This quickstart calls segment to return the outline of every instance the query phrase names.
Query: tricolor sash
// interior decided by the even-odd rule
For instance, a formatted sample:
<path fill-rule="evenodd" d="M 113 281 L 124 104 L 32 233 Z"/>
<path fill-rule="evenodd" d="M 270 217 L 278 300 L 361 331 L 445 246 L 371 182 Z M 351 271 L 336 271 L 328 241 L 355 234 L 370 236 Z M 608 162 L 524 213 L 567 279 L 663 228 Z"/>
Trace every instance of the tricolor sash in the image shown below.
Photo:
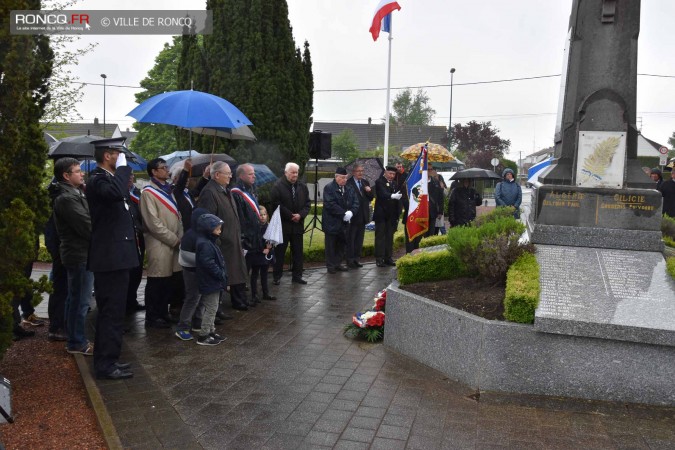
<path fill-rule="evenodd" d="M 157 188 L 151 185 L 148 185 L 143 188 L 143 192 L 147 191 L 148 193 L 152 195 L 156 198 L 166 207 L 180 218 L 180 214 L 178 210 L 176 202 L 172 196 Z"/>
<path fill-rule="evenodd" d="M 183 192 L 183 194 L 186 199 L 193 209 L 194 209 L 195 206 L 193 201 L 191 197 L 187 188 L 185 188 Z"/>
<path fill-rule="evenodd" d="M 138 205 L 140 202 L 140 196 L 136 194 L 134 190 L 131 190 L 129 193 L 130 198 L 134 203 Z"/>
<path fill-rule="evenodd" d="M 246 203 L 250 206 L 252 210 L 254 210 L 258 218 L 260 219 L 260 211 L 256 199 L 250 194 L 236 187 L 231 189 L 231 192 L 240 195 Z"/>

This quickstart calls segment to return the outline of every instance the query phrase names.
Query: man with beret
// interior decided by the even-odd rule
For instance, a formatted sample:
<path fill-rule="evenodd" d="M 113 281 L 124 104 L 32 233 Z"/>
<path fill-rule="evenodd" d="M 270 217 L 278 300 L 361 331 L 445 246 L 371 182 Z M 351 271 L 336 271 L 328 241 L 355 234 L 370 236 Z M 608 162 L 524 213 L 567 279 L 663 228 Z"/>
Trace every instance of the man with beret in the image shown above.
<path fill-rule="evenodd" d="M 396 166 L 387 166 L 384 173 L 375 183 L 376 199 L 373 219 L 375 222 L 375 249 L 376 265 L 379 267 L 394 266 L 395 264 L 392 258 L 393 250 L 393 237 L 397 227 L 398 218 L 400 214 L 400 202 L 402 195 L 394 180 L 397 172 Z"/>
<path fill-rule="evenodd" d="M 119 363 L 124 325 L 124 318 L 130 270 L 139 264 L 138 250 L 132 217 L 129 206 L 128 187 L 132 169 L 126 165 L 126 159 L 122 150 L 125 137 L 93 141 L 97 168 L 91 172 L 87 190 L 87 196 L 92 226 L 87 269 L 94 273 L 94 287 L 96 294 L 97 312 L 94 354 L 94 370 L 97 378 L 110 379 L 122 379 L 131 378 L 133 374 L 128 363 Z"/>
<path fill-rule="evenodd" d="M 663 182 L 660 186 L 659 190 L 663 197 L 663 214 L 675 218 L 675 170 L 672 170 L 669 174 L 671 178 Z"/>
<path fill-rule="evenodd" d="M 349 271 L 348 267 L 341 264 L 345 256 L 345 250 L 347 242 L 347 233 L 350 222 L 359 209 L 359 201 L 356 193 L 351 187 L 347 186 L 347 172 L 345 168 L 337 167 L 333 181 L 325 186 L 323 192 L 324 205 L 322 215 L 322 222 L 325 239 L 325 256 L 328 273 L 334 274 L 338 271 Z"/>

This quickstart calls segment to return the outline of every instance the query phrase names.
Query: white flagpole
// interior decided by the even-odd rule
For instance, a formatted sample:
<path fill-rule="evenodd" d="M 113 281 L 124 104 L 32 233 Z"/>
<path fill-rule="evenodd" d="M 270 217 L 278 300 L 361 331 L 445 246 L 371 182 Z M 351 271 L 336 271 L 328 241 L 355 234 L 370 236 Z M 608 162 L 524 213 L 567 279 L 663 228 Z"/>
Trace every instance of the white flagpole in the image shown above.
<path fill-rule="evenodd" d="M 393 15 L 390 15 L 388 38 L 389 43 L 388 56 L 387 82 L 386 99 L 385 133 L 384 140 L 384 164 L 386 168 L 388 161 L 389 133 L 390 111 L 390 89 L 391 67 L 391 56 L 393 25 Z"/>

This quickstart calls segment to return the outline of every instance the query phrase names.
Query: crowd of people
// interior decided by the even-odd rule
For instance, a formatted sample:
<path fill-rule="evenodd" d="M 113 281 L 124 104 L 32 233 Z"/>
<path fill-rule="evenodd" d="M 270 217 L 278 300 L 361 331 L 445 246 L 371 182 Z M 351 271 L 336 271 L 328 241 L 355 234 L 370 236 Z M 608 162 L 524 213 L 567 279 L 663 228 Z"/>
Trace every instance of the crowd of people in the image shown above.
<path fill-rule="evenodd" d="M 309 189 L 299 178 L 299 165 L 289 162 L 270 192 L 270 205 L 279 211 L 283 241 L 276 247 L 264 237 L 271 216 L 257 200 L 255 168 L 250 164 L 237 165 L 234 182 L 232 170 L 224 161 L 208 165 L 191 190 L 187 187 L 192 168 L 189 158 L 175 174 L 161 157 L 147 162 L 148 183 L 142 190 L 135 186 L 132 170 L 126 163 L 122 138 L 94 141 L 96 166 L 84 190 L 85 179 L 78 160 L 65 157 L 54 162 L 54 181 L 49 188 L 53 212 L 44 235 L 53 260 L 52 274 L 53 290 L 49 299 L 49 340 L 65 342 L 68 353 L 93 355 L 96 377 L 122 380 L 133 376 L 130 364 L 119 361 L 125 315 L 145 309 L 145 328 L 171 329 L 179 339 L 213 347 L 225 340 L 214 327 L 232 318 L 222 306 L 228 293 L 233 310 L 246 311 L 265 301 L 275 301 L 267 281 L 271 266 L 273 285 L 281 284 L 286 250 L 290 247 L 291 283 L 308 284 L 303 278 L 303 239 L 305 219 L 310 211 Z M 333 180 L 324 187 L 322 216 L 327 273 L 332 274 L 360 268 L 366 223 L 375 222 L 375 262 L 378 267 L 394 266 L 393 240 L 400 218 L 405 223 L 408 203 L 407 174 L 401 163 L 387 167 L 372 186 L 364 177 L 364 165 L 355 163 L 350 176 L 345 168 L 337 168 Z M 460 180 L 450 190 L 429 163 L 429 229 L 426 235 L 445 234 L 445 203 L 450 226 L 463 226 L 474 220 L 482 198 L 469 180 Z M 497 206 L 514 206 L 517 219 L 523 195 L 511 169 L 505 169 L 494 194 Z M 674 217 L 675 178 L 664 182 L 659 170 L 651 174 L 664 198 L 663 212 Z M 20 303 L 24 314 L 15 318 L 15 337 L 31 336 L 32 332 L 16 324 L 43 326 L 44 321 L 36 317 L 29 301 Z M 94 343 L 86 339 L 85 322 L 93 294 L 98 308 Z M 145 305 L 139 303 L 137 295 L 146 262 Z M 422 236 L 409 240 L 406 234 L 406 253 L 416 249 Z M 178 316 L 170 314 L 170 304 L 181 304 Z M 370 205 L 376 199 L 372 215 Z"/>

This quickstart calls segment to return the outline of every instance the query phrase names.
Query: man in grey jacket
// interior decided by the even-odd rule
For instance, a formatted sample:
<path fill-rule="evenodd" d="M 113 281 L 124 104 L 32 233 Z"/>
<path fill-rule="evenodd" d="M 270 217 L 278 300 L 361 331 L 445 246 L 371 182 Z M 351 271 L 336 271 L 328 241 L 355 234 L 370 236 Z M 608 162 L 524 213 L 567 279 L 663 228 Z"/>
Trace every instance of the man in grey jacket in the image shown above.
<path fill-rule="evenodd" d="M 60 254 L 61 260 L 67 271 L 68 289 L 68 295 L 65 306 L 66 312 L 67 351 L 74 354 L 78 353 L 86 355 L 93 355 L 93 344 L 89 343 L 85 336 L 85 319 L 90 305 L 93 282 L 93 274 L 86 269 L 91 233 L 91 223 L 88 204 L 84 193 L 81 188 L 84 183 L 84 177 L 78 160 L 71 158 L 61 158 L 54 163 L 54 174 L 61 192 L 54 201 L 54 218 L 56 227 L 60 240 Z"/>

